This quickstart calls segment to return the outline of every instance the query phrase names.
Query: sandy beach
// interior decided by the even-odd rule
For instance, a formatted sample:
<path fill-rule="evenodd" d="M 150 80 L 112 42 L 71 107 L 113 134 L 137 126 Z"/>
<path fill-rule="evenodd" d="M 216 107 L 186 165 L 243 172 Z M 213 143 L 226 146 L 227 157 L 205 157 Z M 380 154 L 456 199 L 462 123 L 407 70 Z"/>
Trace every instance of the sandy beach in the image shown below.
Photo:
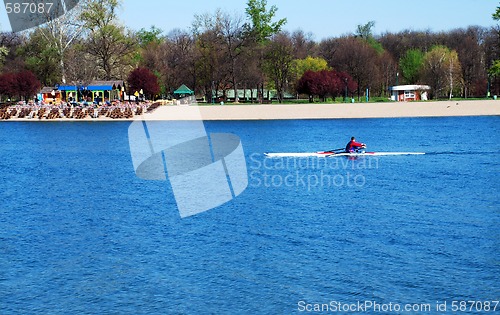
<path fill-rule="evenodd" d="M 471 116 L 500 115 L 500 101 L 458 101 L 391 103 L 365 103 L 343 104 L 317 104 L 283 105 L 276 104 L 270 105 L 199 106 L 198 108 L 191 106 L 178 106 L 162 107 L 150 115 L 144 115 L 145 120 L 184 120 L 195 119 L 197 110 L 201 112 L 202 120 L 259 120 L 282 119 L 324 119 L 347 118 L 383 118 L 406 117 L 431 117 L 454 116 Z"/>
<path fill-rule="evenodd" d="M 88 117 L 80 120 L 63 118 L 53 120 L 39 119 L 14 118 L 6 121 L 35 121 L 39 122 L 52 121 L 100 121 L 149 120 L 200 120 L 228 120 L 253 120 L 308 119 L 332 119 L 355 118 L 386 118 L 409 117 L 435 117 L 458 116 L 491 116 L 500 115 L 500 100 L 479 100 L 468 101 L 413 102 L 331 104 L 308 104 L 286 105 L 275 104 L 269 105 L 206 105 L 202 106 L 184 105 L 177 106 L 173 105 L 161 106 L 153 112 L 138 116 L 132 119 L 113 119 L 106 117 L 102 117 L 95 119 Z"/>

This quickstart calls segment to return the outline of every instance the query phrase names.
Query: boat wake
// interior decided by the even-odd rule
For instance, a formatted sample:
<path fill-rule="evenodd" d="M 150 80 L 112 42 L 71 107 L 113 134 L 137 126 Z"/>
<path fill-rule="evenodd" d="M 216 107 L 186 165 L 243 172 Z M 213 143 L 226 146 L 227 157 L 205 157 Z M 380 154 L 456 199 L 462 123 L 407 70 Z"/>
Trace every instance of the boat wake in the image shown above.
<path fill-rule="evenodd" d="M 432 155 L 430 156 L 441 155 L 467 156 L 470 155 L 496 155 L 500 153 L 500 151 L 474 151 L 460 152 L 448 151 L 445 151 L 441 152 L 427 152 L 426 155 Z"/>

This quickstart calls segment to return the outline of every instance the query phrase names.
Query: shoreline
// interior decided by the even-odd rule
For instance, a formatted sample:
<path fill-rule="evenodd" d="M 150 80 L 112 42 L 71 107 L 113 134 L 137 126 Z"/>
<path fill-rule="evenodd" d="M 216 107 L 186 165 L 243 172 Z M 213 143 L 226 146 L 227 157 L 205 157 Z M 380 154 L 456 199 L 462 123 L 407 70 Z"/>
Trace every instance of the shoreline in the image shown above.
<path fill-rule="evenodd" d="M 60 118 L 51 120 L 45 119 L 12 118 L 8 120 L 0 120 L 2 122 L 112 122 L 142 120 L 151 121 L 204 120 L 208 121 L 239 120 L 277 120 L 300 119 L 347 119 L 433 117 L 487 116 L 500 116 L 500 101 L 494 100 L 462 100 L 458 101 L 397 102 L 377 103 L 349 103 L 327 104 L 279 104 L 265 105 L 261 104 L 221 105 L 204 105 L 200 106 L 178 105 L 161 106 L 153 112 L 127 119 L 113 119 L 108 117 L 76 119 L 68 118 Z"/>

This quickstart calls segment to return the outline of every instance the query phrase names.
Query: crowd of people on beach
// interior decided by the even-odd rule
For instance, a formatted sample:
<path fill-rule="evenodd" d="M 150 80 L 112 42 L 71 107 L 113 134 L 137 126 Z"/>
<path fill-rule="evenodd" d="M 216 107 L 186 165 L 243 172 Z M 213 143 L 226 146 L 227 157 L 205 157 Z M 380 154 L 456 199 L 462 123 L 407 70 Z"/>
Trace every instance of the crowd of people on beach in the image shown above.
<path fill-rule="evenodd" d="M 116 101 L 112 103 L 107 102 L 99 104 L 93 103 L 72 103 L 62 102 L 58 105 L 30 102 L 20 102 L 15 105 L 5 106 L 0 108 L 0 120 L 21 119 L 55 120 L 64 118 L 80 120 L 85 119 L 98 119 L 102 117 L 106 117 L 112 119 L 131 119 L 142 114 L 152 112 L 162 104 L 158 102 L 154 103 L 148 101 L 140 102 L 124 102 Z"/>

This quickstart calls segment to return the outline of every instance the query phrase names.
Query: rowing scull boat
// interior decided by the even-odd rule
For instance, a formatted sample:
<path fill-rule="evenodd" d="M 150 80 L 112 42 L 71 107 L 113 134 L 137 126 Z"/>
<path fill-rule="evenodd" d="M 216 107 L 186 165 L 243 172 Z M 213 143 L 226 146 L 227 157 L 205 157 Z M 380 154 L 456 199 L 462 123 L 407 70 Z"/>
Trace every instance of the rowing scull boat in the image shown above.
<path fill-rule="evenodd" d="M 374 156 L 388 156 L 411 155 L 423 155 L 426 153 L 420 152 L 357 152 L 351 153 L 343 152 L 337 153 L 329 151 L 323 151 L 325 152 L 295 153 L 264 153 L 265 156 L 269 158 L 294 157 L 339 157 L 344 156 L 351 157 Z"/>

